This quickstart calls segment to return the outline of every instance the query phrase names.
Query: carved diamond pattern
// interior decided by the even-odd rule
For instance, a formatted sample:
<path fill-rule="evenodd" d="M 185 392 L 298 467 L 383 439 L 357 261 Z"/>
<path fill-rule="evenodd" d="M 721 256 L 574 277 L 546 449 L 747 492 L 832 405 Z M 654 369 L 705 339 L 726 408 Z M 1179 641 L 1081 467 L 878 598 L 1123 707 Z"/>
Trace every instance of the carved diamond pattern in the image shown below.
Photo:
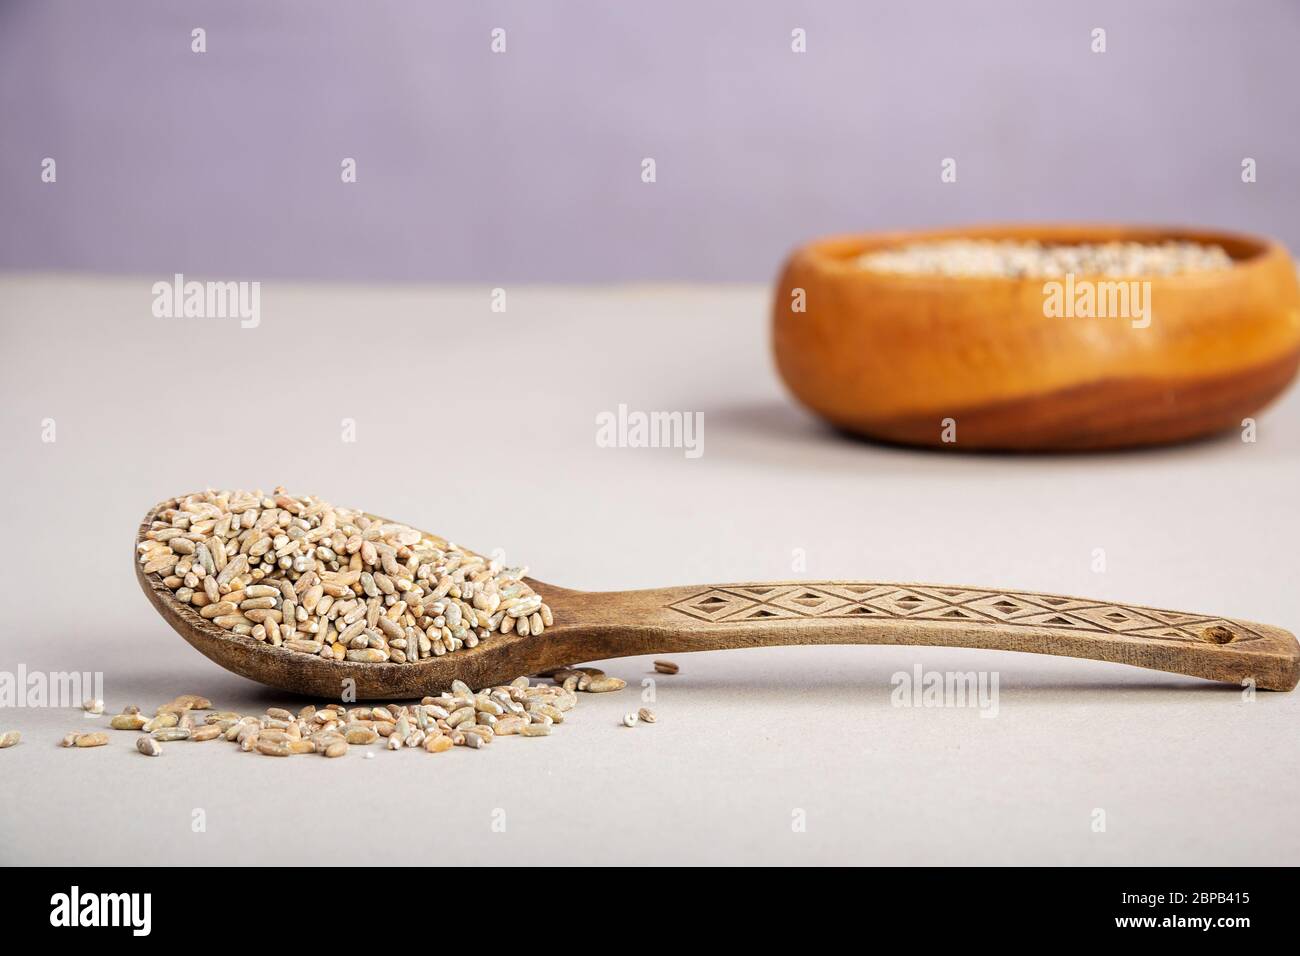
<path fill-rule="evenodd" d="M 672 610 L 701 621 L 729 622 L 818 618 L 895 619 L 985 623 L 1008 626 L 1071 630 L 1136 637 L 1203 643 L 1202 631 L 1217 624 L 1231 628 L 1239 635 L 1234 644 L 1261 638 L 1259 634 L 1241 623 L 1214 617 L 1024 592 L 978 590 L 969 588 L 842 582 L 819 582 L 812 584 L 736 585 L 708 588 L 668 605 Z"/>

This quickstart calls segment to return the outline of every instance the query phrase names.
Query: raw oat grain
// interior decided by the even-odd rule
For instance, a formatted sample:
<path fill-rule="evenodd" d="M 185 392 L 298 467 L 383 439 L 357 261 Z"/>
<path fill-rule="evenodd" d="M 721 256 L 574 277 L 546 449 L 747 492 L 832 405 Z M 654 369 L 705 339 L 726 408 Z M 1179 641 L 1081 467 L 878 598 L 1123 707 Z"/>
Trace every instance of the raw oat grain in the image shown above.
<path fill-rule="evenodd" d="M 524 580 L 528 568 L 507 566 L 436 536 L 306 496 L 291 496 L 278 487 L 268 496 L 259 491 L 209 491 L 179 498 L 158 513 L 137 550 L 145 574 L 155 574 L 176 598 L 219 628 L 296 653 L 359 663 L 414 663 L 473 646 L 498 634 L 540 637 L 553 622 L 552 611 Z M 205 709 L 209 702 L 197 697 L 187 709 Z"/>
<path fill-rule="evenodd" d="M 909 275 L 931 275 L 976 278 L 1053 278 L 1072 274 L 1082 276 L 1169 276 L 1231 268 L 1233 260 L 1220 245 L 1171 240 L 1157 243 L 1123 242 L 1060 244 L 1032 241 L 976 239 L 952 239 L 909 244 L 868 251 L 856 260 L 859 267 L 876 272 Z"/>

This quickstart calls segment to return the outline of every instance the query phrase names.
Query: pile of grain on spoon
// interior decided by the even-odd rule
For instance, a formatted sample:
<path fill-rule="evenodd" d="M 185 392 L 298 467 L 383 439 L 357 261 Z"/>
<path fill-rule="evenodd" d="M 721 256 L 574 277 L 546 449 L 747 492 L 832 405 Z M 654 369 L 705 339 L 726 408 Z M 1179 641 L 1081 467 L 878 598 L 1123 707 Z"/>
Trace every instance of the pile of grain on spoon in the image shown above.
<path fill-rule="evenodd" d="M 260 491 L 208 491 L 177 499 L 174 506 L 160 511 L 138 545 L 138 559 L 145 574 L 157 574 L 179 600 L 222 629 L 303 654 L 363 663 L 413 663 L 476 645 L 496 634 L 540 635 L 554 622 L 551 610 L 523 579 L 527 568 L 510 567 L 422 531 L 276 488 L 269 497 Z"/>

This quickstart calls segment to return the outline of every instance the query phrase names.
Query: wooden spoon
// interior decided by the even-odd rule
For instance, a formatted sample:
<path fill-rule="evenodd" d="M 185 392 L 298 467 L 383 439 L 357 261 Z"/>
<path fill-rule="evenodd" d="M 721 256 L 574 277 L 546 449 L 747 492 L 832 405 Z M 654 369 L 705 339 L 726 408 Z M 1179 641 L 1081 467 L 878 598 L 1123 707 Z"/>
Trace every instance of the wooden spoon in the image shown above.
<path fill-rule="evenodd" d="M 456 678 L 477 689 L 570 664 L 636 655 L 800 644 L 883 644 L 985 648 L 1108 661 L 1232 683 L 1252 681 L 1258 689 L 1290 691 L 1300 677 L 1300 646 L 1292 634 L 1276 627 L 1211 616 L 1027 592 L 942 586 L 832 581 L 676 587 L 624 592 L 581 592 L 528 579 L 554 611 L 555 624 L 539 637 L 497 634 L 476 646 L 412 664 L 335 662 L 273 646 L 223 630 L 176 599 L 157 573 L 145 575 L 133 552 L 133 564 L 143 590 L 156 609 L 187 642 L 221 666 L 245 677 L 292 693 L 337 700 L 346 689 L 354 689 L 356 699 L 406 699 L 441 692 Z M 140 542 L 166 502 L 151 511 L 138 530 Z"/>

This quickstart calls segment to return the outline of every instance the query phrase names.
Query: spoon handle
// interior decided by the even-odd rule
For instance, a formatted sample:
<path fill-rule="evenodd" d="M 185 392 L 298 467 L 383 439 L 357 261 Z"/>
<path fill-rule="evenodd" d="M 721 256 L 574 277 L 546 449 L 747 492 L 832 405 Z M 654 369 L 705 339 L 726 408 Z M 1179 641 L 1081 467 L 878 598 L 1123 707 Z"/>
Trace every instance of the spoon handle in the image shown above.
<path fill-rule="evenodd" d="M 555 596 L 556 618 L 575 624 L 574 641 L 590 659 L 679 651 L 805 644 L 893 644 L 998 649 L 1108 661 L 1231 683 L 1252 682 L 1259 690 L 1293 690 L 1300 675 L 1300 646 L 1292 634 L 1280 628 L 1214 616 L 1028 592 L 909 584 L 826 581 L 756 583 L 600 593 L 564 592 Z"/>

